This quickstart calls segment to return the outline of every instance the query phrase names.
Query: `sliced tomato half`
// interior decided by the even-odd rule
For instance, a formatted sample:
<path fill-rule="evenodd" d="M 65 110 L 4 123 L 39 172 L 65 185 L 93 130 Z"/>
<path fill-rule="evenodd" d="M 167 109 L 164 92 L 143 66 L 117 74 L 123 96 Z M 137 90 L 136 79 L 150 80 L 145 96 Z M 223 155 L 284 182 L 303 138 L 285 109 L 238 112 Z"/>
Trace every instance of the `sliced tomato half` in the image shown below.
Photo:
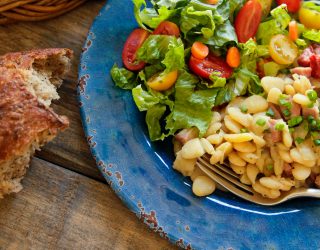
<path fill-rule="evenodd" d="M 143 29 L 139 28 L 134 30 L 133 31 L 129 36 L 126 41 L 122 52 L 122 60 L 125 67 L 129 70 L 133 71 L 137 71 L 143 69 L 145 65 L 145 63 L 141 61 L 137 61 L 136 59 L 136 55 L 137 51 L 148 37 L 150 33 L 147 31 Z"/>
<path fill-rule="evenodd" d="M 228 78 L 232 76 L 233 70 L 226 62 L 223 58 L 214 55 L 210 53 L 205 59 L 198 59 L 193 56 L 191 56 L 189 62 L 189 66 L 192 72 L 193 72 L 197 75 L 204 78 L 209 79 L 209 76 L 214 72 L 216 72 L 218 76 L 225 78 Z"/>

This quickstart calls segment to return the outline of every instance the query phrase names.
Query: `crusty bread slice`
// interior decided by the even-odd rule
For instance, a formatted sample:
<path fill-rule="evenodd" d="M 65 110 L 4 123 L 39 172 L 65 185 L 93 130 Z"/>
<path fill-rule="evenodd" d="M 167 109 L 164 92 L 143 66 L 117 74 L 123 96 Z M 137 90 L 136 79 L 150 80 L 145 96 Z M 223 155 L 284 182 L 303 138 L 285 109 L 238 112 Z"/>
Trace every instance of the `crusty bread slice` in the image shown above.
<path fill-rule="evenodd" d="M 27 52 L 10 53 L 0 57 L 0 198 L 7 194 L 20 191 L 22 187 L 20 183 L 29 165 L 30 159 L 34 152 L 47 142 L 53 139 L 59 131 L 63 130 L 68 127 L 69 123 L 67 117 L 58 115 L 49 107 L 53 99 L 58 99 L 59 97 L 56 90 L 62 82 L 62 78 L 70 66 L 70 60 L 72 55 L 72 51 L 65 49 L 46 49 Z"/>

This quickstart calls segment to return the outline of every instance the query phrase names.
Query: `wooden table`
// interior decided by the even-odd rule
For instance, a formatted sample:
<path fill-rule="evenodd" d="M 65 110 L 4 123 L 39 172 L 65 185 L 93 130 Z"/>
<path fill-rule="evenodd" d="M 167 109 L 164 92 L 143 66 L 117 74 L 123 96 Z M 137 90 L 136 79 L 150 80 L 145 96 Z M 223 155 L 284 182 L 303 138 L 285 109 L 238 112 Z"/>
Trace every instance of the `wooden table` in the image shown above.
<path fill-rule="evenodd" d="M 60 114 L 68 115 L 71 122 L 70 128 L 44 147 L 33 159 L 28 173 L 23 182 L 24 188 L 22 192 L 14 195 L 7 196 L 4 200 L 0 200 L 0 250 L 5 249 L 176 249 L 171 244 L 152 231 L 127 209 L 106 183 L 97 169 L 89 151 L 82 128 L 76 94 L 77 80 L 77 70 L 82 45 L 85 40 L 89 27 L 105 1 L 93 0 L 73 11 L 56 19 L 34 23 L 19 23 L 0 27 L 0 54 L 16 51 L 50 47 L 67 47 L 73 49 L 75 54 L 72 68 L 59 92 L 61 99 L 52 106 Z"/>

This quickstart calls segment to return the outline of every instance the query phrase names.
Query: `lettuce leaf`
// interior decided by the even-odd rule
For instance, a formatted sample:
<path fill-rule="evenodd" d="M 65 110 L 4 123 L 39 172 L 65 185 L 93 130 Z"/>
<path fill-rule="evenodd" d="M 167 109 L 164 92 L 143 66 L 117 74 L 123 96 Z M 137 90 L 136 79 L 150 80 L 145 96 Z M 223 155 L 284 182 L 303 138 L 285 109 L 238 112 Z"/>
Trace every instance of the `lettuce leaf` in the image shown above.
<path fill-rule="evenodd" d="M 131 89 L 137 86 L 138 82 L 137 81 L 137 75 L 134 73 L 124 68 L 120 68 L 116 65 L 118 64 L 114 64 L 110 72 L 115 85 L 123 89 Z"/>
<path fill-rule="evenodd" d="M 197 127 L 199 129 L 199 133 L 200 137 L 205 134 L 210 123 L 212 116 L 212 112 L 211 110 L 215 103 L 215 99 L 219 89 L 214 89 L 196 90 L 197 85 L 199 82 L 199 78 L 185 71 L 182 71 L 175 85 L 175 102 L 173 110 L 171 114 L 166 118 L 167 124 L 165 128 L 169 130 L 169 134 L 174 134 L 177 130 L 185 128 Z"/>
<path fill-rule="evenodd" d="M 211 37 L 207 39 L 203 37 L 197 40 L 204 42 L 203 43 L 216 47 L 214 48 L 219 48 L 229 43 L 237 43 L 237 37 L 233 26 L 230 21 L 226 21 L 226 22 L 216 28 L 214 36 Z"/>
<path fill-rule="evenodd" d="M 164 5 L 162 5 L 159 9 L 153 8 L 148 8 L 145 0 L 132 0 L 134 4 L 134 15 L 139 26 L 145 29 L 149 30 L 148 27 L 155 29 L 161 22 L 168 19 L 175 14 L 176 10 L 174 9 L 169 9 Z"/>
<path fill-rule="evenodd" d="M 229 1 L 225 0 L 220 1 L 218 5 L 212 5 L 206 4 L 197 0 L 191 0 L 189 4 L 181 10 L 180 28 L 185 38 L 193 41 L 195 39 L 190 39 L 190 37 L 203 37 L 207 39 L 213 36 L 217 26 L 222 24 L 229 19 Z"/>
<path fill-rule="evenodd" d="M 169 72 L 176 69 L 180 69 L 184 67 L 185 63 L 184 56 L 184 46 L 180 38 L 177 39 L 175 36 L 157 35 L 150 35 L 147 39 L 139 49 L 137 53 L 137 58 L 142 61 L 152 64 L 157 64 L 155 65 L 161 64 L 165 68 L 166 72 Z"/>
<path fill-rule="evenodd" d="M 160 104 L 156 104 L 149 108 L 147 111 L 145 119 L 148 129 L 150 139 L 153 141 L 158 140 L 162 140 L 167 136 L 166 134 L 162 132 L 161 123 L 161 121 L 160 121 L 164 114 L 166 110 L 166 105 Z"/>
<path fill-rule="evenodd" d="M 274 35 L 279 34 L 285 34 L 287 33 L 286 29 L 291 19 L 290 15 L 288 13 L 285 5 L 281 5 L 271 11 L 271 13 L 272 19 L 264 22 L 260 23 L 257 34 L 256 33 L 256 38 L 262 45 L 266 45 L 269 44 L 270 40 Z"/>
<path fill-rule="evenodd" d="M 241 66 L 242 68 L 246 68 L 251 71 L 254 72 L 256 71 L 256 64 L 258 56 L 257 48 L 257 44 L 256 43 L 253 39 L 249 39 L 246 43 L 240 43 L 239 46 L 241 50 Z"/>
<path fill-rule="evenodd" d="M 320 30 L 312 29 L 308 30 L 307 29 L 304 33 L 303 31 L 303 37 L 309 40 L 314 41 L 318 43 L 320 43 Z"/>

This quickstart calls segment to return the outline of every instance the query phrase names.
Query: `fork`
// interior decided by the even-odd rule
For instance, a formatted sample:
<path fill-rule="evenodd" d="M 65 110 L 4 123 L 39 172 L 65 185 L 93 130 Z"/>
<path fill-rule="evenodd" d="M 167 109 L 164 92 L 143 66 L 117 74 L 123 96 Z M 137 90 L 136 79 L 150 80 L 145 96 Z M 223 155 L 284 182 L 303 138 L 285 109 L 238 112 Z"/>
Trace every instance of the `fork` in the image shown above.
<path fill-rule="evenodd" d="M 282 192 L 280 197 L 273 199 L 263 197 L 262 195 L 258 193 L 250 186 L 244 184 L 240 182 L 240 176 L 233 172 L 227 165 L 223 164 L 216 164 L 214 165 L 210 164 L 210 159 L 208 155 L 205 155 L 197 159 L 197 166 L 212 179 L 226 189 L 239 197 L 251 202 L 262 205 L 267 206 L 273 206 L 284 202 L 291 199 L 301 197 L 311 197 L 320 198 L 320 190 L 311 188 L 300 188 L 289 190 L 291 191 Z"/>

